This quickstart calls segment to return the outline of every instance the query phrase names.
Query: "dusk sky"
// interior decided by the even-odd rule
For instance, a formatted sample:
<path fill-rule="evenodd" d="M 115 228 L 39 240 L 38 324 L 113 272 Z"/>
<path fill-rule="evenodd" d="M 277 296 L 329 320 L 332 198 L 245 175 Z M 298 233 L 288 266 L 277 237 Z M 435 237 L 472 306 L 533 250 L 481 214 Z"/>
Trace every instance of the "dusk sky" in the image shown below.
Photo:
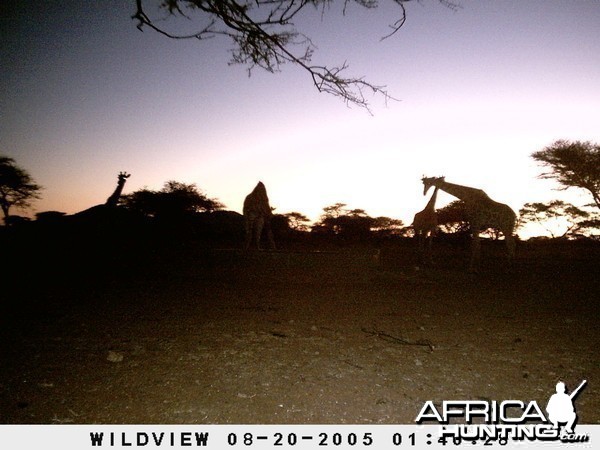
<path fill-rule="evenodd" d="M 582 191 L 557 192 L 555 183 L 537 178 L 542 169 L 529 156 L 560 139 L 600 142 L 600 0 L 456 0 L 462 6 L 456 12 L 433 0 L 407 4 L 407 22 L 394 37 L 381 41 L 399 12 L 391 1 L 372 12 L 352 4 L 343 16 L 340 2 L 324 13 L 307 14 L 298 28 L 312 38 L 318 48 L 312 61 L 317 64 L 349 64 L 348 75 L 363 76 L 372 83 L 384 85 L 397 100 L 386 103 L 378 96 L 370 99 L 373 115 L 316 90 L 308 74 L 293 65 L 283 66 L 281 72 L 273 75 L 256 69 L 249 78 L 246 66 L 229 65 L 231 43 L 225 39 L 172 41 L 148 29 L 140 33 L 131 17 L 135 10 L 135 1 L 73 1 L 23 2 L 0 19 L 0 153 L 14 158 L 44 189 L 32 212 L 54 210 L 73 213 L 104 202 L 114 189 L 119 171 L 131 172 L 124 193 L 143 188 L 160 189 L 167 180 L 194 183 L 210 197 L 219 199 L 228 209 L 241 212 L 244 197 L 262 179 L 277 213 L 298 211 L 316 220 L 324 207 L 340 201 L 373 215 L 400 218 L 407 224 L 426 203 L 420 177 L 445 175 L 447 181 L 479 188 L 518 211 L 524 203 L 559 198 L 581 205 L 591 201 Z M 455 199 L 440 192 L 438 207 Z"/>

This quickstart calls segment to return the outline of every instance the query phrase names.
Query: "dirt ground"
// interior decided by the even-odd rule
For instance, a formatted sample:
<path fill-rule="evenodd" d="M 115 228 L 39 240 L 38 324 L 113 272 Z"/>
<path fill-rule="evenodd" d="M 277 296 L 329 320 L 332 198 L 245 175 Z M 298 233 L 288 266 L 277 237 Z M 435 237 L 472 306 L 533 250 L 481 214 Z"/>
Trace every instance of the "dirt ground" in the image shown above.
<path fill-rule="evenodd" d="M 462 400 L 535 400 L 544 408 L 559 379 L 572 390 L 585 378 L 589 382 L 575 401 L 580 424 L 600 424 L 600 336 L 598 324 L 600 305 L 600 252 L 595 248 L 550 255 L 522 252 L 512 271 L 506 272 L 498 260 L 490 259 L 477 274 L 468 274 L 452 255 L 440 256 L 433 268 L 419 268 L 407 262 L 399 250 L 383 250 L 377 263 L 369 251 L 241 253 L 237 251 L 189 250 L 186 256 L 151 262 L 125 275 L 107 272 L 95 277 L 93 264 L 87 277 L 53 269 L 51 282 L 31 281 L 16 288 L 3 306 L 1 322 L 0 423 L 201 424 L 259 423 L 270 424 L 340 424 L 357 423 L 412 424 L 425 401 Z"/>

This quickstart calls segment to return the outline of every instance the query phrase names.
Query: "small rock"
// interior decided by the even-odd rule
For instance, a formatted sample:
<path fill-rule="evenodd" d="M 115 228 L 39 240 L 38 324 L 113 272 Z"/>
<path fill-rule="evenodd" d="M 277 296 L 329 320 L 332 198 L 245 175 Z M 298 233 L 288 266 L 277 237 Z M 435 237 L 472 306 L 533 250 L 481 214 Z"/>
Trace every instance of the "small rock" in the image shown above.
<path fill-rule="evenodd" d="M 111 362 L 122 362 L 124 358 L 123 354 L 117 352 L 111 351 L 109 351 L 107 356 L 107 360 Z"/>

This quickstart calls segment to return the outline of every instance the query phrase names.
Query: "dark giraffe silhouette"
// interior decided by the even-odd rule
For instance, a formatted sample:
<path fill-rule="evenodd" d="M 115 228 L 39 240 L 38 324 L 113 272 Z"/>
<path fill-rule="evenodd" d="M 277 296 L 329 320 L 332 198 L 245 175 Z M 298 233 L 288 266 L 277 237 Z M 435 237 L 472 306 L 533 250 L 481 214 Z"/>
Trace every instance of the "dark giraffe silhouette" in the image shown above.
<path fill-rule="evenodd" d="M 245 249 L 249 249 L 252 244 L 258 249 L 260 249 L 260 242 L 263 230 L 267 232 L 267 237 L 270 249 L 276 249 L 271 228 L 272 211 L 269 202 L 265 186 L 262 182 L 258 183 L 252 192 L 246 196 L 243 206 L 243 213 L 245 224 Z"/>
<path fill-rule="evenodd" d="M 123 188 L 127 180 L 131 175 L 126 172 L 119 172 L 117 185 L 113 193 L 108 198 L 104 204 L 99 204 L 74 214 L 69 217 L 91 221 L 102 219 L 120 210 L 122 208 L 118 208 L 118 202 L 122 194 Z"/>
<path fill-rule="evenodd" d="M 118 176 L 118 181 L 117 186 L 115 190 L 107 200 L 105 203 L 106 206 L 111 207 L 116 207 L 122 193 L 124 185 L 125 185 L 126 181 L 131 175 L 125 172 L 120 172 Z"/>
<path fill-rule="evenodd" d="M 507 205 L 493 201 L 483 190 L 446 182 L 444 177 L 435 177 L 427 178 L 423 177 L 422 181 L 424 186 L 424 196 L 432 186 L 442 190 L 462 200 L 465 204 L 467 215 L 471 230 L 472 238 L 472 244 L 470 270 L 476 270 L 479 261 L 480 251 L 480 242 L 479 233 L 485 227 L 493 227 L 499 229 L 505 237 L 509 262 L 514 258 L 515 248 L 514 232 L 516 220 L 516 213 Z"/>
<path fill-rule="evenodd" d="M 435 187 L 433 194 L 423 210 L 415 214 L 412 225 L 415 233 L 415 239 L 417 239 L 419 251 L 423 263 L 432 263 L 432 258 L 431 251 L 433 234 L 437 231 L 438 222 L 437 219 L 437 214 L 435 210 L 435 206 L 437 195 L 439 188 Z"/>

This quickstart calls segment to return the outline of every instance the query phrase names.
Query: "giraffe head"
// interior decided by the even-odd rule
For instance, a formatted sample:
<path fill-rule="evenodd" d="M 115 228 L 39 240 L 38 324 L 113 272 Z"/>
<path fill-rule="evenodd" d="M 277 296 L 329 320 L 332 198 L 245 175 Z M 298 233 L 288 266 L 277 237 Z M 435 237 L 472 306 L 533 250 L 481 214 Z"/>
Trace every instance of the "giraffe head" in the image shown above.
<path fill-rule="evenodd" d="M 120 172 L 118 176 L 118 179 L 119 183 L 125 183 L 125 180 L 131 176 L 131 174 L 129 174 L 126 172 Z"/>
<path fill-rule="evenodd" d="M 426 195 L 431 186 L 436 186 L 438 182 L 443 181 L 441 182 L 445 181 L 445 177 L 444 176 L 440 177 L 427 177 L 423 176 L 421 180 L 422 180 L 423 186 L 424 186 L 423 195 Z"/>
<path fill-rule="evenodd" d="M 254 194 L 261 196 L 267 196 L 266 189 L 265 185 L 264 185 L 260 180 L 252 192 Z"/>

